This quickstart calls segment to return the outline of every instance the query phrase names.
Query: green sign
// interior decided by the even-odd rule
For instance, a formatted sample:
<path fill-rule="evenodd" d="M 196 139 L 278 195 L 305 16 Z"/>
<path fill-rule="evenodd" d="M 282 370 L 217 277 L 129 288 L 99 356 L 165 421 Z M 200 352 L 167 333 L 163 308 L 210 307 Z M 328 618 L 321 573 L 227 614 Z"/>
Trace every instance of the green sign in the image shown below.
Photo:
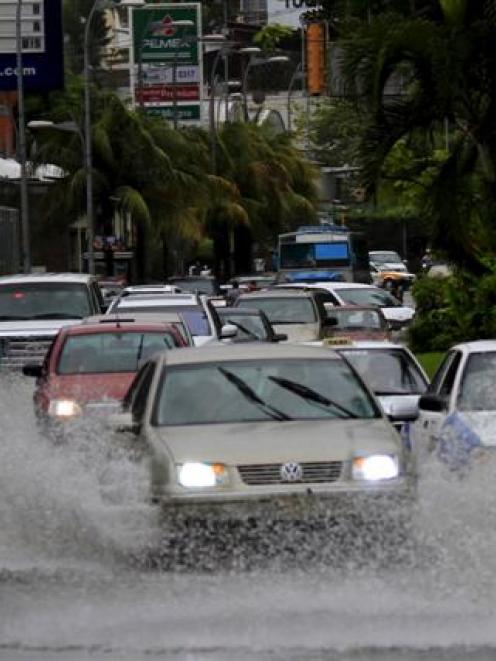
<path fill-rule="evenodd" d="M 179 105 L 175 107 L 170 105 L 152 106 L 145 107 L 147 114 L 161 117 L 168 120 L 174 120 L 174 112 L 176 112 L 176 118 L 180 121 L 187 121 L 189 120 L 196 121 L 200 120 L 200 104 L 193 104 L 189 105 Z"/>
<path fill-rule="evenodd" d="M 179 64 L 198 64 L 199 58 L 198 38 L 200 34 L 199 4 L 174 4 L 164 5 L 152 4 L 133 10 L 133 37 L 134 59 L 135 63 L 155 63 L 166 62 Z"/>

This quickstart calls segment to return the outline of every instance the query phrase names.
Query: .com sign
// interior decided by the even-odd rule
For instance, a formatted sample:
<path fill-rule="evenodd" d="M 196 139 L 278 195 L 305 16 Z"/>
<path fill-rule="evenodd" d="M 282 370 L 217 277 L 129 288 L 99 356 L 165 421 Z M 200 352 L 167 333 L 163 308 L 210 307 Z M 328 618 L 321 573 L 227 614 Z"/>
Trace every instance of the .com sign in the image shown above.
<path fill-rule="evenodd" d="M 277 23 L 290 26 L 294 28 L 300 27 L 300 16 L 304 13 L 312 9 L 316 9 L 320 6 L 320 2 L 315 2 L 315 0 L 268 0 L 267 6 L 268 12 L 268 23 L 273 24 Z"/>

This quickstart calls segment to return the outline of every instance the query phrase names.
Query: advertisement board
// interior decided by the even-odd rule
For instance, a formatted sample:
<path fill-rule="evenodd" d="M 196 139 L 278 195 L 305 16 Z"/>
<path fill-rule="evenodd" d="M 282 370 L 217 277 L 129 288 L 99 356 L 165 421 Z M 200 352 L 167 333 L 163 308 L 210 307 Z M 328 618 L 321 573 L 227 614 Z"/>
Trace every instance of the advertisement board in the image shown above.
<path fill-rule="evenodd" d="M 141 8 L 134 8 L 131 13 L 132 53 L 132 86 L 134 103 L 149 112 L 167 118 L 190 122 L 201 120 L 202 79 L 202 49 L 199 40 L 201 33 L 201 3 L 169 4 L 150 4 Z"/>
<path fill-rule="evenodd" d="M 268 23 L 273 24 L 277 23 L 296 28 L 300 27 L 300 19 L 301 15 L 310 10 L 318 9 L 321 3 L 314 0 L 267 0 L 268 19 Z"/>
<path fill-rule="evenodd" d="M 21 9 L 21 36 L 23 60 L 23 78 L 25 91 L 48 91 L 63 88 L 64 82 L 62 11 L 62 0 L 24 0 Z M 12 91 L 17 89 L 16 42 L 16 18 L 17 0 L 2 0 L 0 4 L 1 21 L 0 28 L 0 91 Z"/>

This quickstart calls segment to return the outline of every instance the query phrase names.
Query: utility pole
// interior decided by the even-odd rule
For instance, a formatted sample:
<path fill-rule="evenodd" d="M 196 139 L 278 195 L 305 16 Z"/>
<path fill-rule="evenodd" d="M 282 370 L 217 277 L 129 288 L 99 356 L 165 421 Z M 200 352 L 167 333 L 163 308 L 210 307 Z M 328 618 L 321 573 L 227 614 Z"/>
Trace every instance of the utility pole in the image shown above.
<path fill-rule="evenodd" d="M 20 196 L 21 218 L 22 250 L 22 259 L 23 271 L 28 274 L 31 270 L 30 232 L 29 221 L 29 205 L 26 160 L 26 144 L 25 121 L 24 94 L 23 62 L 22 53 L 22 0 L 18 0 L 16 10 L 16 52 L 17 86 L 18 124 L 18 136 L 17 153 L 20 164 Z"/>

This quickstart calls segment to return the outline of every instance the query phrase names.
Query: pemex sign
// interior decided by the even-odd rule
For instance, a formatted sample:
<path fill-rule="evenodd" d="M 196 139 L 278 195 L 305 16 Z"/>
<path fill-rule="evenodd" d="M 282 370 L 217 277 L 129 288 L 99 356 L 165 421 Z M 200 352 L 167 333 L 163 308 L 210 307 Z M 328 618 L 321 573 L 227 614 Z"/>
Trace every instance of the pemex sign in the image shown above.
<path fill-rule="evenodd" d="M 170 119 L 176 118 L 181 121 L 199 121 L 201 116 L 202 82 L 202 50 L 198 40 L 201 34 L 201 3 L 183 3 L 181 4 L 150 4 L 132 11 L 132 47 L 133 77 L 132 86 L 134 103 L 150 113 Z"/>

